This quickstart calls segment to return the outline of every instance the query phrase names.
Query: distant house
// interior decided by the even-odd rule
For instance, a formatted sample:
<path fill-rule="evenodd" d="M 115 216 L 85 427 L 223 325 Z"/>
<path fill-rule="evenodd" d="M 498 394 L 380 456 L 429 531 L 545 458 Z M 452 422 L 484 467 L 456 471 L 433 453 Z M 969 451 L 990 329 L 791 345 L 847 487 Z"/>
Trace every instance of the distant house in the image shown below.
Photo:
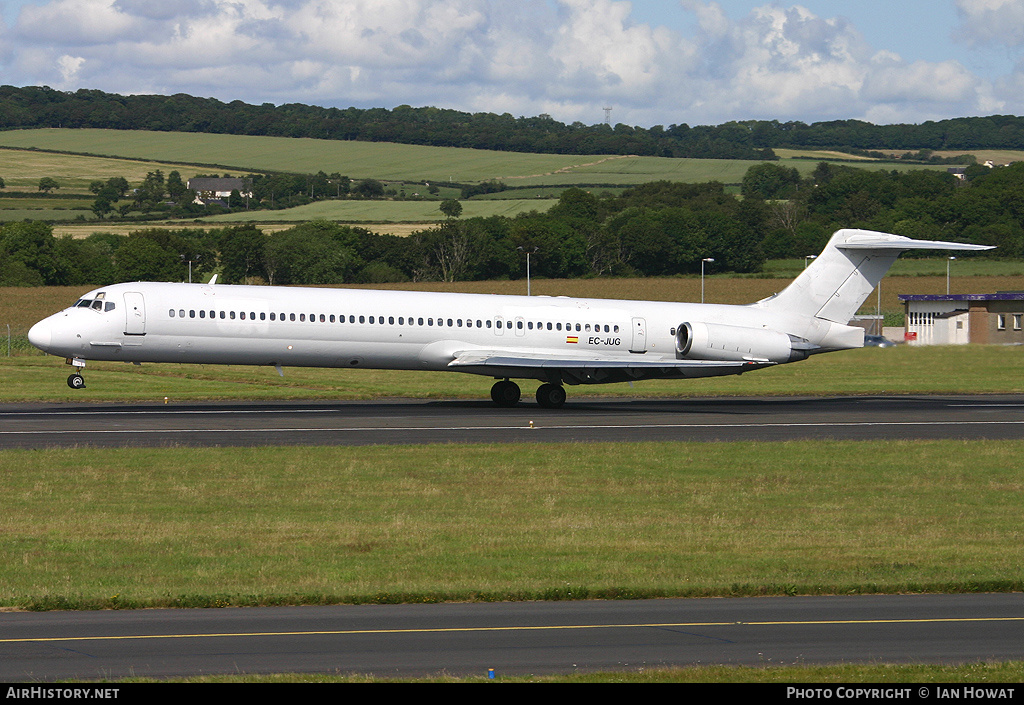
<path fill-rule="evenodd" d="M 244 197 L 252 197 L 251 190 L 247 190 L 247 186 L 244 179 L 229 177 L 198 177 L 187 180 L 187 188 L 196 192 L 196 203 L 209 203 L 216 200 L 229 198 L 233 190 L 237 191 Z"/>
<path fill-rule="evenodd" d="M 976 343 L 991 344 L 1024 344 L 1024 292 L 998 292 L 993 294 L 907 295 L 898 296 L 905 306 L 905 339 L 910 344 L 933 345 Z"/>

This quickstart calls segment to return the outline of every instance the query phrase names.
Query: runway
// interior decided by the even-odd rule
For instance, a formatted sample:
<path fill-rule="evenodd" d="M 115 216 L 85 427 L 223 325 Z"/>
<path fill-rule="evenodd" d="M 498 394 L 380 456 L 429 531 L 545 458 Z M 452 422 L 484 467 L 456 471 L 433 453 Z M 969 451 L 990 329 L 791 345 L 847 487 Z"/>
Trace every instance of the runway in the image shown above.
<path fill-rule="evenodd" d="M 483 400 L 460 401 L 278 402 L 159 404 L 28 404 L 0 406 L 0 448 L 170 446 L 351 445 L 381 444 L 671 441 L 756 441 L 810 439 L 876 440 L 883 439 L 1024 439 L 1024 395 L 943 396 L 799 397 L 684 399 L 576 399 L 559 410 L 546 410 L 525 401 L 514 409 L 503 409 Z"/>
<path fill-rule="evenodd" d="M 0 613 L 0 680 L 9 682 L 248 672 L 354 672 L 414 677 L 441 672 L 462 675 L 555 673 L 717 663 L 757 665 L 897 662 L 944 663 L 1024 659 L 1024 595 L 998 594 L 554 602 L 25 613 Z M 574 399 L 557 412 L 529 403 L 503 410 L 483 401 L 280 402 L 160 404 L 25 404 L 0 406 L 0 448 L 167 446 L 351 445 L 467 442 L 770 441 L 794 439 L 1024 439 L 1024 395 L 942 396 L 804 397 L 685 399 Z"/>
<path fill-rule="evenodd" d="M 843 663 L 959 663 L 1024 659 L 1024 596 L 1017 594 L 977 594 L 559 602 L 158 610 L 89 612 L 0 613 L 0 682 L 16 682 L 98 678 L 159 677 L 221 673 L 356 673 L 408 677 L 432 674 L 479 675 L 544 674 L 710 664 L 777 665 Z"/>

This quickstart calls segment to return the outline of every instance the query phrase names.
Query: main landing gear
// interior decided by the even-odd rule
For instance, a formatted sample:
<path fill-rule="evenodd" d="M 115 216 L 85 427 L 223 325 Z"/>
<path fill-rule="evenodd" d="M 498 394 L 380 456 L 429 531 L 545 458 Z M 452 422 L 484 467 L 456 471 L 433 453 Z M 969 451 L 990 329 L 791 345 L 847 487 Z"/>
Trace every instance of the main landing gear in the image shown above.
<path fill-rule="evenodd" d="M 521 398 L 521 389 L 516 383 L 507 379 L 496 382 L 491 388 L 491 399 L 499 406 L 509 408 L 517 405 Z M 537 402 L 542 408 L 557 409 L 562 407 L 566 400 L 566 393 L 563 387 L 557 384 L 545 383 L 538 388 L 536 395 Z"/>

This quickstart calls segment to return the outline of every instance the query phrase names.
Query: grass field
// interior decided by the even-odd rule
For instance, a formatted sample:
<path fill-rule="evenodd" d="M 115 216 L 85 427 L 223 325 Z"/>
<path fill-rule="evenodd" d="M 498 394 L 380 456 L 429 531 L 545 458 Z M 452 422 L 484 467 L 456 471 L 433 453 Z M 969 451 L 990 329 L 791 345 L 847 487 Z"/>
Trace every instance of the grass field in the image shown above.
<path fill-rule="evenodd" d="M 32 148 L 154 162 L 146 172 L 163 163 L 165 172 L 175 167 L 187 178 L 184 168 L 168 166 L 172 163 L 215 166 L 220 169 L 285 171 L 299 173 L 338 172 L 356 179 L 370 178 L 415 182 L 479 182 L 493 179 L 506 181 L 511 185 L 539 186 L 589 184 L 632 185 L 660 179 L 689 182 L 716 181 L 737 185 L 749 167 L 757 161 L 594 155 L 549 155 L 378 143 L 248 136 L 81 129 L 37 129 L 0 132 L 0 146 L 24 150 Z M 813 159 L 784 158 L 779 162 L 807 174 L 817 165 Z M 865 162 L 865 168 L 904 169 L 937 167 L 881 162 Z M 58 161 L 52 168 L 70 169 L 72 161 L 80 158 L 69 155 L 48 155 L 44 158 Z M 24 159 L 32 159 L 33 152 L 23 152 Z"/>
<path fill-rule="evenodd" d="M 89 194 L 88 187 L 91 182 L 121 176 L 133 184 L 141 182 L 150 171 L 162 170 L 165 175 L 177 169 L 185 180 L 205 171 L 199 168 L 149 161 L 140 161 L 128 158 L 107 158 L 14 149 L 0 149 L 0 174 L 8 191 L 36 191 L 40 178 L 53 177 L 60 185 L 59 193 Z M 4 144 L 3 135 L 13 134 L 9 132 L 0 132 L 0 145 Z M 88 148 L 70 151 L 89 152 Z"/>
<path fill-rule="evenodd" d="M 89 449 L 0 452 L 0 492 L 5 498 L 0 525 L 0 604 L 18 607 L 120 607 L 501 599 L 563 599 L 718 595 L 811 594 L 1024 589 L 1024 563 L 1018 499 L 1024 484 L 1023 443 L 910 442 L 810 443 L 664 443 L 574 444 L 377 447 Z"/>
<path fill-rule="evenodd" d="M 320 219 L 349 223 L 365 223 L 374 224 L 391 222 L 398 223 L 407 222 L 420 223 L 424 229 L 445 219 L 437 201 L 411 201 L 327 200 L 283 210 L 242 212 L 208 217 L 196 221 L 211 225 L 246 223 L 290 223 L 294 224 Z M 557 199 L 506 199 L 502 200 L 463 200 L 462 218 L 499 216 L 510 217 L 532 211 L 544 212 L 557 203 Z"/>

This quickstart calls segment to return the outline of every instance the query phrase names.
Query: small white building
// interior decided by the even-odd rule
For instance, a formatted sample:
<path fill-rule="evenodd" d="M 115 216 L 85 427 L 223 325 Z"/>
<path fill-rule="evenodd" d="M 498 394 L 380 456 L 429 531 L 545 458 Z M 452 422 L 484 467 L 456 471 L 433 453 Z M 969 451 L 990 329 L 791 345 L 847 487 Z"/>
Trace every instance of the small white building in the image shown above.
<path fill-rule="evenodd" d="M 230 197 L 232 191 L 237 191 L 244 197 L 252 197 L 251 190 L 247 190 L 245 179 L 233 177 L 198 177 L 187 180 L 187 188 L 196 193 L 196 202 L 206 202 L 213 199 L 225 199 Z"/>

